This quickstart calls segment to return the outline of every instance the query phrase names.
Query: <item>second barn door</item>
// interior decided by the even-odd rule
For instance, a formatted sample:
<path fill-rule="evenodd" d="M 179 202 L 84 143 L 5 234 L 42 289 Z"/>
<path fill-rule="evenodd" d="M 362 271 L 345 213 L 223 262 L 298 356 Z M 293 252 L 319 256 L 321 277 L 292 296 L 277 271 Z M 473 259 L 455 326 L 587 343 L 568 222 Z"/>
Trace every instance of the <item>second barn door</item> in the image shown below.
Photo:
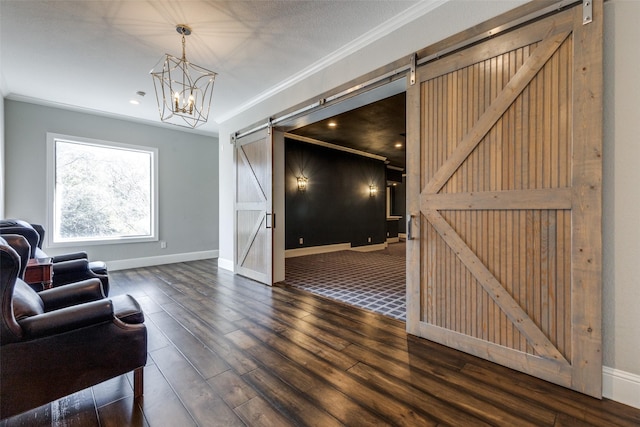
<path fill-rule="evenodd" d="M 237 273 L 268 285 L 273 285 L 273 197 L 272 193 L 273 169 L 273 130 L 269 127 L 263 130 L 238 139 L 235 144 L 235 172 L 236 176 L 235 213 L 236 230 L 235 235 L 235 269 Z"/>

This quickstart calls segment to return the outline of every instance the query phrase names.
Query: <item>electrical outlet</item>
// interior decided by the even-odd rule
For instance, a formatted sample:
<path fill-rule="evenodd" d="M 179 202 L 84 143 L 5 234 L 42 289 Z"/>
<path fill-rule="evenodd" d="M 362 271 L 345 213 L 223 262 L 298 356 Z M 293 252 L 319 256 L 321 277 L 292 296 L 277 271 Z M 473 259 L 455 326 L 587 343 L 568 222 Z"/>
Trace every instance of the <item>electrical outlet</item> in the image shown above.
<path fill-rule="evenodd" d="M 300 245 L 304 244 L 304 240 L 303 237 L 300 237 L 299 239 L 299 243 Z"/>
<path fill-rule="evenodd" d="M 160 241 L 160 246 L 162 249 L 166 249 L 167 245 L 166 241 Z"/>
<path fill-rule="evenodd" d="M 368 237 L 367 241 L 369 242 L 367 243 L 371 243 L 372 239 L 371 237 Z"/>

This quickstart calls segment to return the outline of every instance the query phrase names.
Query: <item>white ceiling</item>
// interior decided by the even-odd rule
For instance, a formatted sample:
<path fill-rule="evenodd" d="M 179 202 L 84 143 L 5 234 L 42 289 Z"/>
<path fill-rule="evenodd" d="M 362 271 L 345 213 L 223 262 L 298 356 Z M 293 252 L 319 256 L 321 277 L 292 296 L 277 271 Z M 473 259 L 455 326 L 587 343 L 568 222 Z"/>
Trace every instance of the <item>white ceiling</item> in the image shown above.
<path fill-rule="evenodd" d="M 181 56 L 181 38 L 174 28 L 178 24 L 188 24 L 194 32 L 186 40 L 186 55 L 190 62 L 217 72 L 210 120 L 198 130 L 212 134 L 217 133 L 217 124 L 279 89 L 295 82 L 307 74 L 328 65 L 360 47 L 392 31 L 399 26 L 426 13 L 444 0 L 407 1 L 403 0 L 225 1 L 159 1 L 125 0 L 106 1 L 78 0 L 74 1 L 0 0 L 0 89 L 7 98 L 48 103 L 160 123 L 150 71 L 165 53 Z M 138 90 L 148 93 L 137 107 L 129 103 Z"/>

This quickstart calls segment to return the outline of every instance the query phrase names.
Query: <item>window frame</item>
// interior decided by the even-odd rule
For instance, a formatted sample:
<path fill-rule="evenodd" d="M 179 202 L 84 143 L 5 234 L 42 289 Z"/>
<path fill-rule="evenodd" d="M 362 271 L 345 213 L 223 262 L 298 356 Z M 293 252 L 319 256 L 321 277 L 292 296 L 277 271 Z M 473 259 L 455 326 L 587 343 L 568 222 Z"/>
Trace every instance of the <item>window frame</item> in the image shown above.
<path fill-rule="evenodd" d="M 51 248 L 60 247 L 71 247 L 95 245 L 121 244 L 147 242 L 157 242 L 159 238 L 159 224 L 158 217 L 159 213 L 158 192 L 158 148 L 75 136 L 47 132 L 46 137 L 47 150 L 46 155 L 47 182 L 46 187 L 47 198 L 46 215 L 46 222 L 47 230 L 52 230 L 46 236 L 46 246 Z M 122 149 L 132 151 L 143 152 L 151 156 L 151 189 L 150 193 L 151 223 L 151 234 L 147 236 L 135 236 L 129 237 L 125 236 L 92 238 L 77 238 L 73 240 L 55 241 L 54 222 L 56 207 L 56 141 L 91 145 L 106 148 Z"/>

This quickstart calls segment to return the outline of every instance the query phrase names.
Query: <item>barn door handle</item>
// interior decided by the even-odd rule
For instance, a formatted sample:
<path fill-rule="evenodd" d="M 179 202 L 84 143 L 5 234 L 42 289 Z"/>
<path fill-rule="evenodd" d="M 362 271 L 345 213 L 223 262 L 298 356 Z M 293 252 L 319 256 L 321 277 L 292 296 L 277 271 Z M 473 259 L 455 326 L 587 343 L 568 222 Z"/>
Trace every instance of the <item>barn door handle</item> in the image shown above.
<path fill-rule="evenodd" d="M 266 213 L 266 220 L 265 218 L 266 228 L 268 229 L 275 228 L 275 213 Z"/>
<path fill-rule="evenodd" d="M 412 220 L 414 216 L 415 215 L 409 214 L 407 220 L 407 240 L 412 240 L 414 239 L 412 231 Z"/>

